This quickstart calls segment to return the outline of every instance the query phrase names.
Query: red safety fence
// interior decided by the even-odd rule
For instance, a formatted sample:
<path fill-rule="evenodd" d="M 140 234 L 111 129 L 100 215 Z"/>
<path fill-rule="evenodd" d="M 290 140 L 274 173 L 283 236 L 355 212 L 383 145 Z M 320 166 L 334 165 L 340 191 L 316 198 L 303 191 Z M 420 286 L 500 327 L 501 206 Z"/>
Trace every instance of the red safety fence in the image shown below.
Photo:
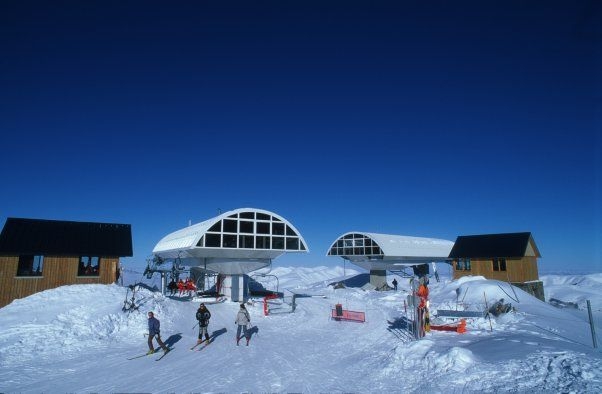
<path fill-rule="evenodd" d="M 351 311 L 342 309 L 338 303 L 337 305 L 331 312 L 331 317 L 336 320 L 341 320 L 361 322 L 365 322 L 365 313 L 357 311 Z"/>
<path fill-rule="evenodd" d="M 269 310 L 268 301 L 271 299 L 275 299 L 280 297 L 276 294 L 268 294 L 268 295 L 264 297 L 263 303 L 264 311 L 264 315 L 267 316 L 269 315 Z"/>

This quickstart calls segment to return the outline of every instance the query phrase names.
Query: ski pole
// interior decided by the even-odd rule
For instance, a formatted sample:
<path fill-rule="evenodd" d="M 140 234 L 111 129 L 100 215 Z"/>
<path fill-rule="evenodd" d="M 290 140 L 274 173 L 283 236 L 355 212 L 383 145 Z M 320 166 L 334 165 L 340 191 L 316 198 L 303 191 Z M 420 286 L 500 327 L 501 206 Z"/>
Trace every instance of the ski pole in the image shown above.
<path fill-rule="evenodd" d="M 195 328 L 199 323 L 198 322 L 192 327 L 193 331 Z"/>

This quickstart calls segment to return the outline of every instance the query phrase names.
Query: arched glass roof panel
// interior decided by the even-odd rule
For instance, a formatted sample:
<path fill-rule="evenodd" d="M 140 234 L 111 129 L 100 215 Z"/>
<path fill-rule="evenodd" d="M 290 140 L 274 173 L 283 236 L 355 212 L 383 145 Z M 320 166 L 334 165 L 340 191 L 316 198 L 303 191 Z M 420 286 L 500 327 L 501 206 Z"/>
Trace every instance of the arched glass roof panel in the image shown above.
<path fill-rule="evenodd" d="M 361 256 L 383 256 L 383 251 L 368 235 L 357 233 L 348 233 L 338 238 L 331 246 L 327 254 L 331 256 L 346 256 L 350 255 Z"/>
<path fill-rule="evenodd" d="M 298 231 L 292 224 L 273 212 L 250 208 L 243 208 L 230 211 L 211 219 L 174 232 L 161 239 L 153 249 L 153 253 L 162 257 L 174 257 L 177 253 L 178 257 L 184 252 L 197 257 L 223 257 L 224 253 L 214 253 L 216 249 L 225 250 L 260 250 L 272 256 L 287 252 L 306 252 L 308 249 L 305 241 Z"/>
<path fill-rule="evenodd" d="M 439 239 L 373 233 L 351 232 L 342 235 L 334 241 L 327 252 L 328 256 L 340 256 L 355 263 L 379 260 L 387 261 L 391 264 L 415 264 L 427 261 L 443 260 L 447 259 L 454 243 L 451 241 Z"/>

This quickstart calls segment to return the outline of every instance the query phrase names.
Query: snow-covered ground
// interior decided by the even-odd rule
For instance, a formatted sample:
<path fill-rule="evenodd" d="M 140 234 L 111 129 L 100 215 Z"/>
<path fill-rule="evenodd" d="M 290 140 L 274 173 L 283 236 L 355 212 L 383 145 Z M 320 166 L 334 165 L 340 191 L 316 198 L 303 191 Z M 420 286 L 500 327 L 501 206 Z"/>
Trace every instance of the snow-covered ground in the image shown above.
<path fill-rule="evenodd" d="M 469 319 L 466 334 L 432 331 L 416 342 L 405 328 L 404 302 L 409 290 L 408 278 L 398 278 L 399 290 L 385 292 L 365 291 L 359 288 L 334 289 L 327 285 L 342 278 L 342 267 L 292 268 L 279 267 L 272 271 L 278 278 L 279 290 L 317 296 L 297 299 L 296 312 L 264 316 L 261 302 L 248 306 L 255 329 L 249 346 L 236 346 L 234 319 L 239 306 L 231 301 L 207 306 L 213 315 L 208 329 L 215 335 L 214 342 L 199 352 L 189 350 L 198 337 L 194 314 L 198 303 L 167 298 L 143 287 L 137 294 L 138 311 L 127 313 L 122 311 L 128 288 L 115 285 L 74 285 L 46 291 L 15 301 L 0 310 L 0 392 L 88 393 L 93 392 L 302 392 L 306 393 L 369 392 L 568 392 L 587 393 L 602 392 L 602 359 L 600 349 L 593 349 L 585 304 L 590 299 L 600 338 L 602 304 L 602 274 L 575 276 L 543 276 L 547 300 L 553 298 L 569 305 L 562 309 L 540 301 L 506 283 L 475 277 L 454 281 L 444 277 L 440 282 L 430 281 L 431 314 L 436 315 L 438 310 L 483 310 L 487 298 L 489 304 L 502 298 L 515 309 L 498 317 Z M 161 322 L 162 337 L 174 350 L 157 362 L 162 353 L 130 360 L 126 359 L 146 352 L 146 312 L 151 310 Z M 338 302 L 346 309 L 366 312 L 366 323 L 340 322 L 329 319 L 331 309 Z M 274 277 L 266 277 L 266 287 L 274 287 Z M 360 272 L 346 268 L 348 278 Z M 287 305 L 282 309 L 273 312 L 287 312 Z"/>

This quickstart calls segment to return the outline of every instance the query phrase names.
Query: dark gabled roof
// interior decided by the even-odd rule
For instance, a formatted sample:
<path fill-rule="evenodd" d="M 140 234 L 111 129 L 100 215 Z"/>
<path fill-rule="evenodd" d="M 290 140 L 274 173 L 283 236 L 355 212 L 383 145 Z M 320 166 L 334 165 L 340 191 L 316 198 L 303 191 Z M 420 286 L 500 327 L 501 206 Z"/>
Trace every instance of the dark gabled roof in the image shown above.
<path fill-rule="evenodd" d="M 525 256 L 530 241 L 532 244 L 535 256 L 540 257 L 539 253 L 532 239 L 530 232 L 522 232 L 520 233 L 488 234 L 482 235 L 458 236 L 450 253 L 449 258 L 492 258 L 501 257 L 512 258 Z"/>
<path fill-rule="evenodd" d="M 8 218 L 0 235 L 0 255 L 15 255 L 26 254 L 60 256 L 114 256 L 119 257 L 132 256 L 132 247 L 131 226 L 127 224 L 100 223 L 16 218 Z"/>

